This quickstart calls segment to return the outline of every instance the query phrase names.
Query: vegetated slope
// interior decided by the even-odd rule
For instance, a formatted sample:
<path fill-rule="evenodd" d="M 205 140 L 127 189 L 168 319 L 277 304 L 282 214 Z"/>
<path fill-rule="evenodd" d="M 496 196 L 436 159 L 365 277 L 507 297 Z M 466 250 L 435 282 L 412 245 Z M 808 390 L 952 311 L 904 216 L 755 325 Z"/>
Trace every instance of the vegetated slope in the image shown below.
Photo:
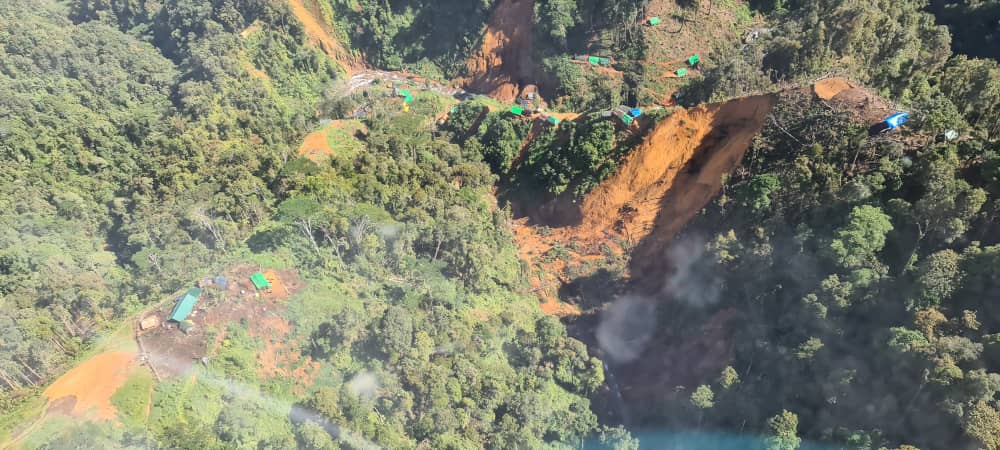
<path fill-rule="evenodd" d="M 520 86 L 532 82 L 533 71 L 532 52 L 532 21 L 534 0 L 502 0 L 495 9 L 480 46 L 467 61 L 467 78 L 460 80 L 467 89 L 490 96 L 505 102 L 513 101 L 519 93 Z"/>
<path fill-rule="evenodd" d="M 290 10 L 303 26 L 308 37 L 322 50 L 342 67 L 349 76 L 365 67 L 364 62 L 357 58 L 340 43 L 331 33 L 321 18 L 314 0 L 288 0 Z"/>
<path fill-rule="evenodd" d="M 687 58 L 693 54 L 700 54 L 703 60 L 714 59 L 722 51 L 730 49 L 755 22 L 746 1 L 709 2 L 681 2 L 673 0 L 650 0 L 645 9 L 645 20 L 657 16 L 661 21 L 659 25 L 651 26 L 645 21 L 641 24 L 647 48 L 644 64 L 646 74 L 642 87 L 642 93 L 650 96 L 660 102 L 667 102 L 670 94 L 682 86 L 689 80 L 700 75 L 700 70 L 688 67 Z M 676 77 L 674 70 L 687 66 L 689 73 L 688 77 Z"/>
<path fill-rule="evenodd" d="M 726 198 L 709 204 L 671 248 L 678 269 L 660 272 L 670 288 L 649 297 L 658 301 L 656 331 L 635 365 L 619 370 L 626 402 L 643 421 L 672 429 L 738 430 L 742 433 L 774 433 L 775 416 L 795 422 L 786 435 L 827 442 L 835 448 L 971 448 L 988 448 L 998 435 L 995 405 L 998 366 L 996 336 L 999 315 L 994 305 L 1000 248 L 996 244 L 998 178 L 994 177 L 997 155 L 975 137 L 935 143 L 920 127 L 921 116 L 899 131 L 870 138 L 866 130 L 871 124 L 832 103 L 797 89 L 782 94 L 759 138 L 755 139 L 742 170 L 726 183 Z M 711 352 L 730 356 L 691 379 L 689 367 L 699 366 Z M 714 334 L 713 346 L 694 346 L 690 344 Z M 839 97 L 845 90 L 823 93 Z"/>

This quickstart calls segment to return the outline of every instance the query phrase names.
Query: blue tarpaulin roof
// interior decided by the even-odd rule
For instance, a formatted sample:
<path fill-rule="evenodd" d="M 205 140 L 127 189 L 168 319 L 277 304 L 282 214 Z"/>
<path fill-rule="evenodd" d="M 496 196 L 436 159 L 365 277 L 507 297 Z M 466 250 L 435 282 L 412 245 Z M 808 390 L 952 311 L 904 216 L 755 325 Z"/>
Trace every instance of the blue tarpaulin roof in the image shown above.
<path fill-rule="evenodd" d="M 885 123 L 887 124 L 890 129 L 894 129 L 902 125 L 907 122 L 909 118 L 909 114 L 905 112 L 899 112 L 889 116 L 889 117 L 885 119 Z"/>
<path fill-rule="evenodd" d="M 637 117 L 641 116 L 642 112 L 641 109 L 638 108 L 634 108 L 630 110 L 630 115 L 637 118 Z"/>

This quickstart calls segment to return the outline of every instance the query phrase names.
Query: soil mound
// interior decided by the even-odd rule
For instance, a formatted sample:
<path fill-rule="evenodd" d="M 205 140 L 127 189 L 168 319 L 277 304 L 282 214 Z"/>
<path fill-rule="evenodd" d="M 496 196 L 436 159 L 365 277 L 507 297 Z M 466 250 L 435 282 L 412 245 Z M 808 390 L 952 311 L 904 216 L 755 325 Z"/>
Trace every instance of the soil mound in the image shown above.
<path fill-rule="evenodd" d="M 833 78 L 829 78 L 816 82 L 813 87 L 813 92 L 820 98 L 824 100 L 828 100 L 832 99 L 842 92 L 856 88 L 857 87 L 844 78 L 835 77 Z"/>
<path fill-rule="evenodd" d="M 816 82 L 813 86 L 813 93 L 819 98 L 827 102 L 831 107 L 848 112 L 858 119 L 867 122 L 875 123 L 884 119 L 896 110 L 891 103 L 874 92 L 843 78 L 829 78 Z"/>

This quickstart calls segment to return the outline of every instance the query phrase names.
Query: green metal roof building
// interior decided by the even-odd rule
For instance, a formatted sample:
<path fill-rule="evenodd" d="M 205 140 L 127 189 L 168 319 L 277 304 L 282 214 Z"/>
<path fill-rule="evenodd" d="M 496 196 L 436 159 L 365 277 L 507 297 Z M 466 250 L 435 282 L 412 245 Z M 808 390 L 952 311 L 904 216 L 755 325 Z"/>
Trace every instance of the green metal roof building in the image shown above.
<path fill-rule="evenodd" d="M 257 290 L 262 290 L 271 287 L 271 284 L 266 278 L 263 274 L 259 272 L 251 275 L 250 279 L 252 283 Z"/>
<path fill-rule="evenodd" d="M 183 297 L 179 299 L 169 316 L 169 320 L 180 322 L 186 319 L 190 314 L 194 308 L 202 292 L 200 288 L 190 288 Z"/>

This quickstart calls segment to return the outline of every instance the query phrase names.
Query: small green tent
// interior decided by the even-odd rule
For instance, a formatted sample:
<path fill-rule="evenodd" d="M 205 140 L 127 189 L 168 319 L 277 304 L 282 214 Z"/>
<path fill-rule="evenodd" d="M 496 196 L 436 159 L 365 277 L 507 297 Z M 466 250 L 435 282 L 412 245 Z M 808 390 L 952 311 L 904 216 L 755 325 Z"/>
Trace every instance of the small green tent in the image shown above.
<path fill-rule="evenodd" d="M 694 54 L 688 58 L 688 63 L 690 66 L 694 66 L 700 62 L 700 58 L 699 54 Z"/>
<path fill-rule="evenodd" d="M 192 288 L 187 291 L 183 297 L 178 300 L 169 317 L 169 320 L 180 322 L 186 319 L 193 310 L 202 291 L 198 288 Z"/>
<path fill-rule="evenodd" d="M 595 56 L 592 56 L 588 57 L 589 64 L 590 63 L 594 65 L 599 65 L 600 63 L 600 58 Z"/>
<path fill-rule="evenodd" d="M 404 99 L 404 103 L 412 103 L 413 99 L 413 96 L 411 95 L 407 95 Z"/>
<path fill-rule="evenodd" d="M 629 125 L 633 122 L 634 118 L 628 115 L 622 115 L 621 118 L 622 122 L 626 125 Z"/>
<path fill-rule="evenodd" d="M 679 69 L 675 72 L 678 77 L 685 77 L 687 74 L 687 70 L 682 68 L 680 69 Z"/>
<path fill-rule="evenodd" d="M 557 118 L 553 116 L 549 116 L 548 119 L 549 122 L 554 125 L 558 125 L 560 122 L 561 121 Z"/>
<path fill-rule="evenodd" d="M 648 22 L 650 26 L 656 26 L 660 24 L 660 20 L 659 17 L 653 17 L 649 19 Z"/>
<path fill-rule="evenodd" d="M 515 115 L 522 115 L 524 111 L 522 107 L 518 106 L 514 106 L 510 108 L 510 112 Z"/>
<path fill-rule="evenodd" d="M 250 279 L 252 283 L 256 289 L 261 290 L 271 287 L 270 283 L 263 274 L 258 272 L 252 275 Z"/>
<path fill-rule="evenodd" d="M 599 58 L 599 64 L 602 66 L 610 66 L 611 64 L 611 59 L 609 58 Z"/>
<path fill-rule="evenodd" d="M 408 89 L 400 89 L 398 92 L 398 96 L 403 97 L 407 97 L 411 96 L 411 91 Z"/>

